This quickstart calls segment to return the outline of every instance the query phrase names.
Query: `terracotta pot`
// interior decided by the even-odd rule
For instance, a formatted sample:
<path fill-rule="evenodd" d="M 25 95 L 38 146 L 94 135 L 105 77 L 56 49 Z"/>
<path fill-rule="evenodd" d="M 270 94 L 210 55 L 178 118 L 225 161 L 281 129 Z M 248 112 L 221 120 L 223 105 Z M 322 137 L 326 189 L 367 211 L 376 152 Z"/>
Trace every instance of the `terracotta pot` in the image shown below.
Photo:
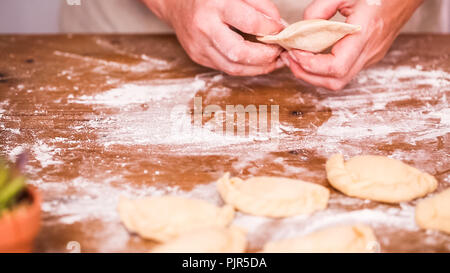
<path fill-rule="evenodd" d="M 38 191 L 33 186 L 28 186 L 27 189 L 29 196 L 31 200 L 31 204 L 23 207 L 21 207 L 0 216 L 0 252 L 20 252 L 24 253 L 32 251 L 33 242 L 39 231 L 40 226 L 41 206 L 41 197 Z"/>

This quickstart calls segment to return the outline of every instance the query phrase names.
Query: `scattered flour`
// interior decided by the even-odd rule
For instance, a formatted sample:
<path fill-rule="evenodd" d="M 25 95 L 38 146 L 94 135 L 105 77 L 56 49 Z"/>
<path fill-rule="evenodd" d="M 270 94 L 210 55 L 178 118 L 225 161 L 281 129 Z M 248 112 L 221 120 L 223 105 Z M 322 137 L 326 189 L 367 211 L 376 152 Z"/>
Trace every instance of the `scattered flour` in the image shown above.
<path fill-rule="evenodd" d="M 401 66 L 389 69 L 372 68 L 362 71 L 348 88 L 340 92 L 320 91 L 325 98 L 316 103 L 322 107 L 332 109 L 332 115 L 326 122 L 299 141 L 299 147 L 311 149 L 326 157 L 335 152 L 343 152 L 347 154 L 357 154 L 364 150 L 360 144 L 364 142 L 383 143 L 391 141 L 396 138 L 406 143 L 413 145 L 420 141 L 436 138 L 450 133 L 450 102 L 448 96 L 450 92 L 450 73 L 438 70 L 427 71 L 412 67 Z M 401 103 L 412 99 L 424 103 L 412 111 L 408 108 L 402 108 Z M 423 85 L 418 90 L 417 85 Z M 396 106 L 397 101 L 401 104 Z"/>
<path fill-rule="evenodd" d="M 125 84 L 119 87 L 94 96 L 80 96 L 79 98 L 71 100 L 68 102 L 83 104 L 100 104 L 107 105 L 110 107 L 118 107 L 133 104 L 154 103 L 165 99 L 166 100 L 187 92 L 197 92 L 205 87 L 205 82 L 201 80 L 191 80 L 168 81 L 164 82 L 159 81 L 143 84 Z"/>
<path fill-rule="evenodd" d="M 450 84 L 450 74 L 441 70 L 433 70 L 425 71 L 419 66 L 414 67 L 406 66 L 400 66 L 395 68 L 371 68 L 361 71 L 358 75 L 356 79 L 357 82 L 367 84 L 369 85 L 363 87 L 367 89 L 374 88 L 379 88 L 381 86 L 390 88 L 397 87 L 406 88 L 419 85 L 428 85 L 432 87 L 436 87 L 441 88 Z"/>
<path fill-rule="evenodd" d="M 213 149 L 235 144 L 250 143 L 257 141 L 265 141 L 268 149 L 277 145 L 271 140 L 278 131 L 247 136 L 228 135 L 216 132 L 206 124 L 202 126 L 193 126 L 190 110 L 187 106 L 197 93 L 208 88 L 222 79 L 221 74 L 206 74 L 193 78 L 188 78 L 176 80 L 161 80 L 142 83 L 126 84 L 93 96 L 82 96 L 69 100 L 73 103 L 89 104 L 99 107 L 115 108 L 119 110 L 118 114 L 109 115 L 104 118 L 91 119 L 88 126 L 95 129 L 98 135 L 102 135 L 101 142 L 106 147 L 113 145 L 170 145 L 173 151 L 188 153 L 193 153 L 200 150 L 212 153 Z M 219 92 L 218 88 L 213 88 L 214 92 Z M 141 109 L 144 104 L 147 109 Z"/>
<path fill-rule="evenodd" d="M 98 58 L 76 54 L 74 53 L 58 51 L 58 50 L 52 53 L 57 56 L 79 60 L 88 64 L 96 65 L 100 72 L 103 68 L 116 69 L 123 71 L 137 73 L 141 73 L 159 70 L 166 70 L 170 68 L 171 64 L 167 62 L 163 63 L 155 59 L 146 58 L 146 60 L 141 60 L 136 64 L 131 65 L 114 61 L 109 61 Z"/>
<path fill-rule="evenodd" d="M 239 152 L 243 145 L 255 144 L 267 151 L 274 150 L 279 147 L 273 144 L 273 139 L 289 139 L 288 135 L 292 133 L 302 133 L 306 136 L 293 142 L 283 141 L 289 145 L 282 149 L 291 149 L 299 147 L 317 150 L 320 155 L 328 156 L 330 152 L 335 152 L 341 148 L 345 148 L 344 140 L 357 142 L 349 150 L 354 150 L 357 143 L 369 139 L 376 141 L 384 141 L 390 137 L 403 137 L 410 144 L 444 135 L 450 132 L 448 90 L 450 90 L 450 74 L 439 70 L 426 71 L 419 67 L 402 66 L 388 69 L 372 68 L 362 71 L 349 88 L 338 93 L 326 92 L 323 100 L 317 102 L 319 107 L 332 109 L 332 117 L 314 131 L 304 128 L 297 128 L 289 124 L 280 124 L 279 132 L 275 135 L 266 134 L 249 137 L 230 136 L 217 133 L 210 129 L 207 124 L 200 128 L 191 126 L 192 117 L 187 106 L 197 92 L 202 91 L 206 97 L 228 94 L 230 89 L 222 85 L 223 76 L 216 73 L 210 73 L 191 78 L 134 83 L 129 83 L 93 96 L 72 96 L 70 102 L 75 103 L 96 105 L 97 108 L 115 108 L 119 110 L 118 114 L 109 115 L 105 118 L 97 117 L 89 122 L 89 126 L 101 135 L 100 141 L 106 147 L 113 145 L 169 145 L 172 151 L 191 154 L 196 152 L 209 153 Z M 413 112 L 388 105 L 396 102 L 410 99 L 438 101 L 433 105 L 426 104 Z M 424 85 L 420 90 L 412 89 L 413 85 Z M 268 139 L 271 143 L 265 149 L 264 146 Z M 225 151 L 220 147 L 231 146 Z M 148 108 L 142 110 L 142 105 Z"/>
<path fill-rule="evenodd" d="M 32 147 L 32 151 L 31 151 L 35 158 L 40 164 L 42 168 L 45 168 L 51 165 L 56 165 L 63 164 L 65 163 L 61 160 L 55 160 L 54 157 L 60 152 L 60 148 L 56 148 L 52 147 L 41 141 L 36 142 Z"/>
<path fill-rule="evenodd" d="M 6 109 L 3 108 L 9 104 L 9 100 L 5 100 L 5 101 L 0 102 L 0 118 L 2 118 L 4 112 L 5 114 L 6 110 Z"/>
<path fill-rule="evenodd" d="M 367 137 L 385 137 L 392 133 L 400 133 L 404 134 L 419 133 L 419 138 L 411 139 L 411 143 L 428 137 L 433 139 L 437 135 L 443 135 L 450 132 L 450 109 L 447 95 L 450 91 L 450 74 L 443 71 L 425 71 L 409 67 L 402 66 L 394 69 L 369 69 L 362 71 L 355 81 L 365 83 L 359 86 L 345 90 L 340 95 L 327 97 L 321 104 L 333 110 L 333 116 L 323 125 L 319 128 L 317 134 L 325 136 L 338 136 L 348 139 L 359 139 Z M 415 99 L 419 101 L 433 99 L 438 100 L 436 105 L 426 105 L 415 111 L 386 108 L 389 103 L 400 101 L 410 99 Z M 412 90 L 412 85 L 426 85 L 422 90 Z M 378 91 L 373 90 L 381 87 L 384 89 Z"/>
<path fill-rule="evenodd" d="M 10 162 L 15 162 L 17 158 L 17 156 L 21 154 L 21 153 L 25 151 L 24 147 L 20 146 L 18 146 L 14 148 L 8 153 L 9 157 L 10 158 L 8 158 Z"/>

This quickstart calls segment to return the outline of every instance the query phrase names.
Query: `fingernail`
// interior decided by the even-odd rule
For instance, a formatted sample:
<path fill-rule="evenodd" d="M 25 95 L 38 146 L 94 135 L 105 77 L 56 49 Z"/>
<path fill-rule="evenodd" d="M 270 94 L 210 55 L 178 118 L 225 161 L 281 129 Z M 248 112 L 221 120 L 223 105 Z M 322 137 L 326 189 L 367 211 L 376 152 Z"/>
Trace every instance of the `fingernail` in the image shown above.
<path fill-rule="evenodd" d="M 289 25 L 289 23 L 285 20 L 282 18 L 281 17 L 280 22 L 284 27 L 290 26 Z"/>
<path fill-rule="evenodd" d="M 265 14 L 260 12 L 265 18 L 274 22 L 282 23 L 280 21 L 269 16 Z"/>
<path fill-rule="evenodd" d="M 285 28 L 286 27 L 288 26 L 287 22 L 280 18 L 281 19 L 275 19 L 265 14 L 260 12 L 265 18 L 274 22 L 280 25 Z M 269 34 L 271 35 L 275 35 L 279 33 L 282 29 L 277 29 L 277 30 Z M 259 36 L 263 36 L 268 34 L 263 34 L 265 35 L 256 35 Z"/>

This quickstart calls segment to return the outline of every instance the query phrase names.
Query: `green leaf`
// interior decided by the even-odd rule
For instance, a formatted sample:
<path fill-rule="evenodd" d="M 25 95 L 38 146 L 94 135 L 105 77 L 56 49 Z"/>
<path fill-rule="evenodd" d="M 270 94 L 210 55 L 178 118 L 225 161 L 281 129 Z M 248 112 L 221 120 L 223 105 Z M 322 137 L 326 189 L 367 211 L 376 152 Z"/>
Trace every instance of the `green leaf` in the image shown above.
<path fill-rule="evenodd" d="M 19 176 L 11 181 L 11 182 L 6 184 L 2 189 L 0 192 L 0 212 L 5 209 L 12 205 L 12 201 L 16 198 L 19 193 L 21 193 L 26 186 L 25 180 L 26 180 L 24 176 Z"/>
<path fill-rule="evenodd" d="M 9 177 L 9 171 L 7 167 L 6 169 L 6 166 L 2 164 L 0 164 L 0 191 L 5 184 L 6 184 Z"/>

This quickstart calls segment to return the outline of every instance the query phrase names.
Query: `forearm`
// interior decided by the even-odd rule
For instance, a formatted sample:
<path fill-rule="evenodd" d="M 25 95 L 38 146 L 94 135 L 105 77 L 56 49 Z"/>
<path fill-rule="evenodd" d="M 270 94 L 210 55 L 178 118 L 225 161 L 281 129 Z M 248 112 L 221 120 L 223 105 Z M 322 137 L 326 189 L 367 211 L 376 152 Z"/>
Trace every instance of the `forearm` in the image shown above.
<path fill-rule="evenodd" d="M 176 2 L 175 5 L 171 5 L 172 0 L 139 0 L 142 2 L 157 16 L 162 20 L 166 22 L 167 24 L 172 25 L 171 21 L 170 14 L 174 13 L 174 8 L 175 10 L 177 6 Z"/>
<path fill-rule="evenodd" d="M 385 16 L 386 20 L 385 24 L 389 25 L 393 28 L 400 30 L 403 26 L 411 17 L 417 9 L 425 0 L 413 0 L 403 1 L 397 0 L 395 1 L 383 1 L 383 13 L 391 13 L 391 16 Z"/>

